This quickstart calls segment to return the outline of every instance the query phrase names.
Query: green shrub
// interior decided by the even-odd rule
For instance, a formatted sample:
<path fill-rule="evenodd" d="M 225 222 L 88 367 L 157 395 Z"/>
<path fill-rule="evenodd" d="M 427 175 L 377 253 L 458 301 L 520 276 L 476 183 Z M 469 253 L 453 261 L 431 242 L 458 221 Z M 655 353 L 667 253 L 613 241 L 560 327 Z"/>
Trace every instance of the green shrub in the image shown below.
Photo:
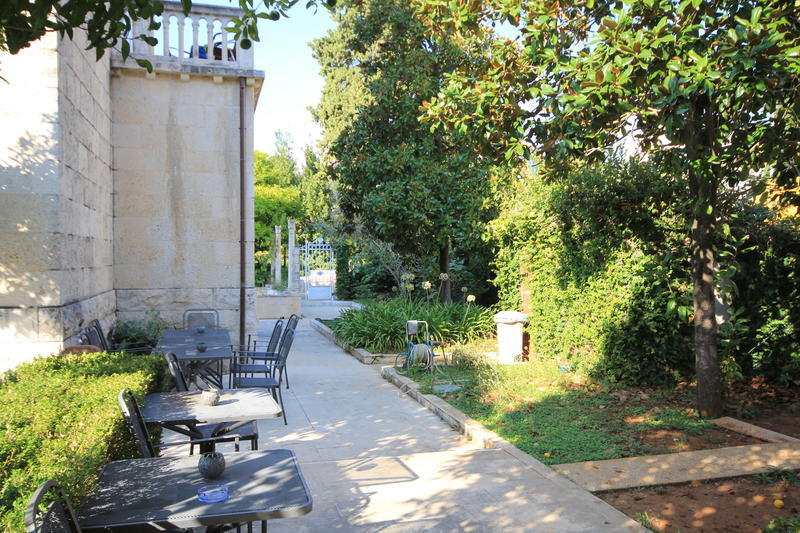
<path fill-rule="evenodd" d="M 530 292 L 528 327 L 531 356 L 567 361 L 574 369 L 590 372 L 609 381 L 643 385 L 662 384 L 694 375 L 689 223 L 692 207 L 683 181 L 654 164 L 627 161 L 576 170 L 564 181 L 546 181 L 538 176 L 519 183 L 490 229 L 498 250 L 495 261 L 497 286 L 502 308 L 520 309 L 520 285 Z M 720 353 L 726 378 L 760 375 L 783 384 L 800 383 L 800 345 L 798 331 L 800 320 L 800 235 L 796 222 L 775 220 L 769 211 L 736 198 L 735 190 L 723 195 L 732 215 L 720 220 L 716 254 L 719 265 L 718 284 L 729 287 L 732 320 L 720 327 Z"/>
<path fill-rule="evenodd" d="M 145 344 L 155 347 L 161 335 L 168 326 L 160 317 L 159 313 L 155 310 L 151 310 L 146 312 L 144 320 L 117 321 L 110 334 L 112 343 L 120 349 Z"/>
<path fill-rule="evenodd" d="M 521 308 L 519 286 L 530 291 L 528 331 L 531 357 L 555 359 L 569 363 L 574 370 L 595 373 L 609 380 L 652 384 L 667 381 L 691 370 L 691 329 L 688 319 L 690 301 L 687 235 L 688 230 L 683 218 L 686 193 L 678 181 L 663 176 L 655 166 L 631 162 L 578 170 L 564 182 L 547 182 L 537 176 L 523 183 L 491 228 L 499 249 L 496 261 L 498 290 L 503 308 Z"/>
<path fill-rule="evenodd" d="M 163 359 L 160 355 L 134 356 L 122 352 L 113 354 L 108 353 L 69 355 L 39 359 L 6 373 L 0 385 L 0 509 L 0 530 L 5 531 L 24 531 L 23 517 L 25 507 L 36 487 L 46 479 L 56 479 L 65 489 L 72 500 L 77 503 L 94 489 L 99 468 L 108 461 L 138 456 L 117 403 L 117 393 L 126 387 L 141 395 L 158 388 L 164 377 Z"/>
<path fill-rule="evenodd" d="M 370 303 L 359 309 L 349 309 L 343 312 L 339 319 L 334 323 L 332 329 L 338 339 L 354 346 L 363 348 L 374 353 L 395 353 L 405 349 L 405 325 L 408 320 L 424 320 L 428 322 L 432 340 L 459 342 L 468 342 L 487 335 L 493 330 L 492 310 L 471 304 L 424 302 L 404 297 L 399 297 L 387 301 Z"/>

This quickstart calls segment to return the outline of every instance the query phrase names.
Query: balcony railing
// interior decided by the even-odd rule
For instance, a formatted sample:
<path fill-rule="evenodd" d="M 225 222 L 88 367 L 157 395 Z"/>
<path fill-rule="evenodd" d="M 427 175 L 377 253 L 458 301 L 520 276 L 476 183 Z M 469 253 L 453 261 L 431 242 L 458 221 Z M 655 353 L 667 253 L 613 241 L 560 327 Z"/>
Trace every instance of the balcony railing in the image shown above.
<path fill-rule="evenodd" d="M 164 1 L 164 12 L 160 18 L 161 28 L 155 31 L 147 30 L 147 21 L 135 21 L 133 29 L 133 35 L 146 34 L 157 38 L 159 44 L 151 46 L 139 39 L 132 40 L 132 55 L 138 58 L 173 61 L 198 66 L 225 66 L 235 68 L 253 69 L 253 48 L 243 50 L 240 45 L 226 29 L 232 19 L 242 14 L 241 9 L 235 8 L 193 4 L 189 17 L 183 15 L 180 2 Z"/>

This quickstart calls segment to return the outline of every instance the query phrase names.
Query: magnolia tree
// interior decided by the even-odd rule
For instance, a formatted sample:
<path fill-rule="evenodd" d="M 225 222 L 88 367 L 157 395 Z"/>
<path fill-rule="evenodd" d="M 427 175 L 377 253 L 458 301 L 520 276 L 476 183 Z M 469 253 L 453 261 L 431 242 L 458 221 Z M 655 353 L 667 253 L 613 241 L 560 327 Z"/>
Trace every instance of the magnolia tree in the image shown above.
<path fill-rule="evenodd" d="M 719 199 L 724 187 L 737 187 L 759 173 L 772 173 L 788 182 L 797 178 L 800 152 L 800 26 L 795 0 L 772 1 L 628 0 L 612 3 L 589 0 L 420 0 L 419 11 L 428 18 L 431 32 L 458 38 L 475 59 L 468 67 L 450 74 L 442 91 L 421 108 L 432 127 L 479 128 L 492 152 L 525 158 L 533 151 L 550 171 L 556 172 L 570 164 L 602 160 L 608 148 L 632 130 L 643 152 L 670 165 L 674 172 L 684 177 L 695 203 L 690 225 L 698 408 L 704 416 L 719 416 L 723 408 L 715 312 L 715 238 L 723 205 Z M 499 36 L 491 29 L 499 23 L 517 31 L 514 40 Z"/>
<path fill-rule="evenodd" d="M 432 132 L 418 120 L 418 109 L 422 102 L 436 94 L 445 73 L 454 71 L 469 59 L 461 50 L 446 39 L 435 40 L 428 36 L 408 0 L 368 0 L 345 3 L 335 14 L 337 28 L 312 44 L 326 81 L 321 101 L 313 113 L 324 129 L 323 143 L 326 169 L 337 184 L 339 205 L 348 219 L 360 221 L 365 231 L 402 253 L 424 257 L 436 255 L 442 281 L 441 301 L 451 300 L 449 273 L 451 255 L 481 234 L 481 216 L 487 189 L 488 163 L 476 154 L 473 136 L 459 132 Z"/>

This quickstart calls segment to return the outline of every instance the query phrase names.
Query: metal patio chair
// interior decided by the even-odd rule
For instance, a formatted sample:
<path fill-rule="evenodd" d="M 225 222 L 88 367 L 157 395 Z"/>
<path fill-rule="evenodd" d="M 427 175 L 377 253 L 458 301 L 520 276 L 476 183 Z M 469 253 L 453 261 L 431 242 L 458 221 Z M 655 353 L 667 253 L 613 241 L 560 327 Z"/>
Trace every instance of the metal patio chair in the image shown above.
<path fill-rule="evenodd" d="M 285 338 L 286 333 L 290 331 L 294 334 L 297 325 L 299 321 L 299 316 L 295 314 L 292 314 L 287 321 L 286 328 L 283 336 L 281 336 L 275 347 L 274 344 L 274 338 L 270 337 L 270 343 L 265 353 L 260 353 L 251 358 L 254 361 L 259 361 L 268 362 L 276 360 L 280 351 Z M 289 389 L 290 387 L 288 375 L 288 367 L 285 363 L 282 368 L 283 376 L 286 381 L 286 388 Z M 253 348 L 254 351 L 259 352 L 256 348 Z"/>
<path fill-rule="evenodd" d="M 118 396 L 118 402 L 124 417 L 130 429 L 137 447 L 142 458 L 150 458 L 157 457 L 157 450 L 166 447 L 189 444 L 193 445 L 205 442 L 222 442 L 219 438 L 215 437 L 205 438 L 193 438 L 187 441 L 164 443 L 156 445 L 152 443 L 145 423 L 133 393 L 128 389 L 122 389 Z M 232 437 L 226 442 L 234 441 L 236 452 L 239 448 L 239 435 L 230 435 L 225 438 Z"/>
<path fill-rule="evenodd" d="M 233 350 L 234 354 L 230 372 L 230 387 L 235 388 L 267 388 L 272 394 L 274 399 L 280 404 L 285 424 L 288 424 L 281 391 L 282 379 L 287 358 L 293 342 L 294 330 L 287 329 L 283 337 L 280 349 L 275 359 L 268 359 L 260 364 L 251 364 L 246 361 L 263 354 L 250 350 Z M 263 377 L 255 375 L 263 373 Z"/>
<path fill-rule="evenodd" d="M 275 352 L 283 330 L 283 320 L 277 320 L 274 325 L 273 330 L 268 340 L 266 340 L 266 352 Z M 264 343 L 261 337 L 253 334 L 248 334 L 248 349 L 257 350 L 259 349 L 259 343 Z"/>
<path fill-rule="evenodd" d="M 124 351 L 130 353 L 138 353 L 151 354 L 153 347 L 145 343 L 130 345 L 115 345 L 109 342 L 98 319 L 94 319 L 79 334 L 80 340 L 83 345 L 91 345 L 96 346 L 105 352 L 115 352 Z"/>
<path fill-rule="evenodd" d="M 216 309 L 206 308 L 191 308 L 184 311 L 183 316 L 183 329 L 192 329 L 200 326 L 212 328 L 219 328 L 219 313 Z"/>
<path fill-rule="evenodd" d="M 258 433 L 256 421 L 238 422 L 208 424 L 192 425 L 190 429 L 202 435 L 204 439 L 214 439 L 214 443 L 229 442 L 235 442 L 236 451 L 238 451 L 238 441 L 250 441 L 251 450 L 258 450 Z M 175 354 L 166 354 L 167 366 L 175 384 L 175 387 L 178 392 L 188 392 L 188 384 L 177 360 Z M 236 434 L 226 434 L 232 427 L 236 427 Z M 194 444 L 190 443 L 190 456 L 194 451 Z"/>
<path fill-rule="evenodd" d="M 74 511 L 69 500 L 61 487 L 53 480 L 48 480 L 37 487 L 27 506 L 25 514 L 25 525 L 27 533 L 81 533 L 81 529 Z M 45 499 L 52 500 L 42 509 Z"/>

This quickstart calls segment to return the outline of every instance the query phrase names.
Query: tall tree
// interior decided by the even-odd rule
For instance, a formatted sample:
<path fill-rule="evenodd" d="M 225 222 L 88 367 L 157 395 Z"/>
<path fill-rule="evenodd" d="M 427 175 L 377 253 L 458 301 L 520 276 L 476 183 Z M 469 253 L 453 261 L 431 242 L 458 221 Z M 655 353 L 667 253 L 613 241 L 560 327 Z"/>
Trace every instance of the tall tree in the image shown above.
<path fill-rule="evenodd" d="M 323 141 L 328 172 L 337 180 L 340 206 L 346 217 L 363 221 L 363 228 L 373 236 L 390 243 L 401 252 L 436 256 L 443 283 L 441 300 L 450 301 L 449 271 L 452 247 L 480 232 L 477 228 L 483 195 L 484 166 L 473 149 L 474 143 L 468 133 L 433 133 L 418 121 L 418 107 L 438 91 L 444 75 L 463 64 L 468 58 L 449 41 L 429 39 L 408 0 L 355 0 L 336 10 L 337 28 L 312 45 L 326 81 L 322 99 L 314 114 L 325 129 Z"/>
<path fill-rule="evenodd" d="M 757 172 L 772 171 L 797 175 L 800 146 L 800 28 L 795 0 L 624 0 L 615 4 L 590 0 L 490 0 L 478 3 L 470 0 L 421 0 L 421 10 L 435 22 L 431 29 L 454 33 L 477 58 L 471 69 L 453 72 L 441 97 L 431 99 L 427 118 L 439 125 L 480 128 L 496 152 L 526 155 L 532 147 L 553 170 L 569 161 L 598 161 L 606 149 L 632 128 L 643 150 L 669 163 L 676 173 L 683 175 L 696 205 L 690 223 L 698 406 L 703 415 L 718 416 L 722 409 L 715 312 L 715 233 L 725 206 L 719 202 L 722 187 L 736 187 Z M 516 27 L 520 36 L 514 41 L 494 35 L 489 28 L 498 21 Z"/>

